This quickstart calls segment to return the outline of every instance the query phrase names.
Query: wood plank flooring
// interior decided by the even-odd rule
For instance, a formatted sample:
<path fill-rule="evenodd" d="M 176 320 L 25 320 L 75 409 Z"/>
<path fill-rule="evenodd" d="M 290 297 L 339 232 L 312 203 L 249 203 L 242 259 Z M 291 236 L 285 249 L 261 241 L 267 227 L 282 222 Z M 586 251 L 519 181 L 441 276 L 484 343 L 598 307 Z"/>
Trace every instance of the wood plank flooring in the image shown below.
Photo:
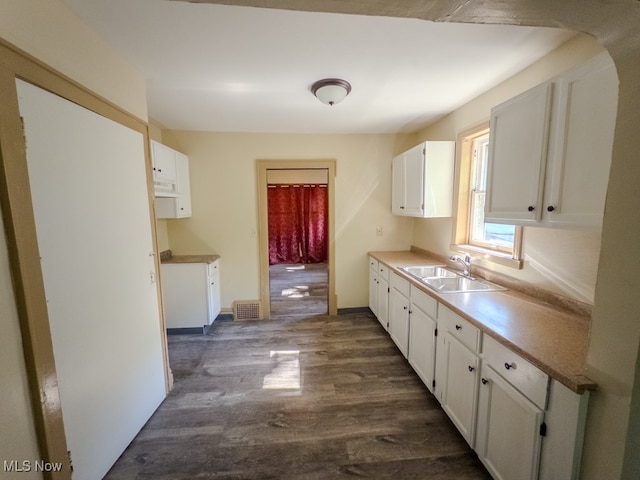
<path fill-rule="evenodd" d="M 328 314 L 328 268 L 326 263 L 318 264 L 283 264 L 273 265 L 269 267 L 271 316 Z"/>
<path fill-rule="evenodd" d="M 490 477 L 374 317 L 365 313 L 339 316 L 283 317 L 269 320 L 215 323 L 207 335 L 174 335 L 169 337 L 170 360 L 175 378 L 175 388 L 106 476 L 108 480 L 153 479 L 160 480 L 201 479 L 347 479 L 360 478 L 404 480 L 411 479 L 486 479 Z"/>

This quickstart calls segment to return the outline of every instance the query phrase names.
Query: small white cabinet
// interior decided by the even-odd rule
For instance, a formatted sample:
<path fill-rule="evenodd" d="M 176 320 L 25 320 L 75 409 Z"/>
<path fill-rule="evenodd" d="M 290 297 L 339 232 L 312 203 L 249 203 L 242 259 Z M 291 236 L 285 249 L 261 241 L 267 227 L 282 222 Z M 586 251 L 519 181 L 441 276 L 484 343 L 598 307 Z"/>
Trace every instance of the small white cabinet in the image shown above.
<path fill-rule="evenodd" d="M 433 393 L 434 387 L 437 317 L 438 301 L 431 297 L 412 285 L 410 293 L 410 313 L 408 359 L 410 364 L 429 390 Z"/>
<path fill-rule="evenodd" d="M 477 408 L 477 400 L 480 362 L 478 354 L 481 336 L 479 330 L 447 308 L 442 306 L 439 310 L 439 328 L 442 332 L 439 336 L 437 348 L 435 395 L 440 402 L 444 410 L 470 446 L 474 448 Z"/>
<path fill-rule="evenodd" d="M 185 218 L 192 216 L 189 165 L 189 160 L 187 156 L 155 141 L 151 141 L 154 170 L 155 204 L 156 218 Z M 168 171 L 172 172 L 169 176 L 164 173 Z"/>
<path fill-rule="evenodd" d="M 484 361 L 481 372 L 481 382 L 479 395 L 477 432 L 475 449 L 480 459 L 495 479 L 502 480 L 537 480 L 538 476 L 541 445 L 546 426 L 543 422 L 546 405 L 549 379 L 547 375 L 490 337 L 485 337 L 484 346 Z"/>
<path fill-rule="evenodd" d="M 177 177 L 175 157 L 175 151 L 172 149 L 158 142 L 151 140 L 151 153 L 153 173 L 153 177 L 156 196 L 163 195 L 177 195 Z"/>
<path fill-rule="evenodd" d="M 219 267 L 219 260 L 210 263 L 192 262 L 178 263 L 162 263 L 162 285 L 166 324 L 166 328 L 202 328 L 211 325 L 220 312 L 221 308 L 220 300 Z"/>
<path fill-rule="evenodd" d="M 618 96 L 618 82 L 614 64 L 607 53 L 603 53 L 586 63 L 513 98 L 491 109 L 491 133 L 485 209 L 485 220 L 489 222 L 552 227 L 601 227 L 608 181 Z"/>
<path fill-rule="evenodd" d="M 455 143 L 451 141 L 429 141 L 420 144 L 395 157 L 392 162 L 392 213 L 396 215 L 419 217 L 451 217 L 452 211 L 454 159 Z"/>
<path fill-rule="evenodd" d="M 369 273 L 369 307 L 385 330 L 389 329 L 388 320 L 389 279 L 389 268 L 371 257 L 369 257 L 370 268 Z"/>
<path fill-rule="evenodd" d="M 410 304 L 409 300 L 410 288 L 410 283 L 396 274 L 391 274 L 390 278 L 389 309 L 389 333 L 392 339 L 405 358 L 408 358 L 409 340 L 409 310 Z"/>

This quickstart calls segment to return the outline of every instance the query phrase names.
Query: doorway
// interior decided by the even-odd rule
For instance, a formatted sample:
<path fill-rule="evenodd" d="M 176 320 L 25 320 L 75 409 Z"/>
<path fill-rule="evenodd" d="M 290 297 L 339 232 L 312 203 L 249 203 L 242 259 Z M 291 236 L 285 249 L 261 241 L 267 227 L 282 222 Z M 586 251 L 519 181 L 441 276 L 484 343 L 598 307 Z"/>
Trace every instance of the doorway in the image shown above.
<path fill-rule="evenodd" d="M 334 279 L 333 181 L 335 174 L 335 160 L 301 161 L 276 161 L 258 160 L 259 237 L 262 316 L 336 314 Z"/>
<path fill-rule="evenodd" d="M 328 173 L 326 169 L 307 169 L 303 170 L 267 170 L 267 194 L 270 298 L 271 316 L 280 316 L 326 314 L 328 310 L 327 286 L 328 280 L 328 194 L 327 177 Z"/>

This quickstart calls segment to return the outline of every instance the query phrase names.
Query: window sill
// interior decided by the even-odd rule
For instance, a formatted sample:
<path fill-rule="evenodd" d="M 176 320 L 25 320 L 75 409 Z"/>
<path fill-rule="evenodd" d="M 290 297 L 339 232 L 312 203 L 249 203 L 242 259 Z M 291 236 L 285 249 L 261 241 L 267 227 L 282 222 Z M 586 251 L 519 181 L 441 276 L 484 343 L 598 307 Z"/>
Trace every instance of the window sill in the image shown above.
<path fill-rule="evenodd" d="M 515 269 L 522 269 L 524 263 L 521 258 L 515 258 L 510 254 L 502 252 L 465 244 L 456 245 L 456 244 L 451 245 L 451 249 L 463 253 L 468 253 L 471 255 L 481 256 L 485 260 Z"/>

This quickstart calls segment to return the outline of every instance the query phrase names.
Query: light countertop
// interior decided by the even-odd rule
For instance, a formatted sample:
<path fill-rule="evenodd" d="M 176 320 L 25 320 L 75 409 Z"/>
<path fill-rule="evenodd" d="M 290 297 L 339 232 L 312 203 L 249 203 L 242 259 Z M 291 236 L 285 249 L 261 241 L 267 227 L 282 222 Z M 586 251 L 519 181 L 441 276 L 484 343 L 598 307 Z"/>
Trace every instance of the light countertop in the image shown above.
<path fill-rule="evenodd" d="M 400 252 L 369 252 L 371 256 L 392 269 L 395 273 L 408 280 L 418 288 L 475 325 L 488 335 L 494 338 L 573 391 L 579 393 L 597 388 L 596 384 L 584 375 L 589 338 L 590 318 L 542 301 L 515 290 L 483 292 L 451 293 L 438 293 L 397 268 L 404 266 L 419 265 L 440 265 L 444 263 L 435 258 L 408 251 Z"/>

